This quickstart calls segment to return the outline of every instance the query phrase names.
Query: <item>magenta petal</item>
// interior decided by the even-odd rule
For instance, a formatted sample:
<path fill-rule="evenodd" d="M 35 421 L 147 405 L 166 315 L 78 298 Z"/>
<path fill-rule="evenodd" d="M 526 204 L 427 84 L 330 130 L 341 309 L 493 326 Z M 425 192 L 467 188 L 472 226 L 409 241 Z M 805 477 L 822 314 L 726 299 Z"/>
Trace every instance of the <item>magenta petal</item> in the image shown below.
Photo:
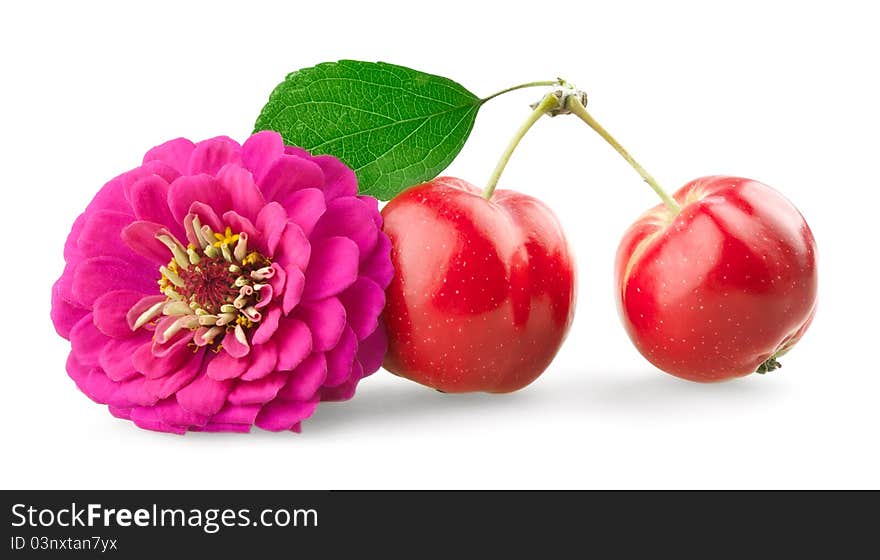
<path fill-rule="evenodd" d="M 362 364 L 364 375 L 369 375 L 376 371 L 382 364 L 387 348 L 387 336 L 381 323 L 376 330 L 366 338 L 360 341 L 358 345 L 357 360 Z"/>
<path fill-rule="evenodd" d="M 356 198 L 366 205 L 369 210 L 375 225 L 380 230 L 382 229 L 383 221 L 379 208 L 379 200 L 369 195 L 360 195 Z"/>
<path fill-rule="evenodd" d="M 89 373 L 84 382 L 82 388 L 83 392 L 95 402 L 101 404 L 107 404 L 118 390 L 119 385 L 108 378 L 106 374 L 99 368 L 93 368 Z"/>
<path fill-rule="evenodd" d="M 192 244 L 197 245 L 197 240 L 189 229 L 192 225 L 191 218 L 197 215 L 202 225 L 207 225 L 215 232 L 221 232 L 225 231 L 225 225 L 216 211 L 210 205 L 197 201 L 190 204 L 189 212 L 184 219 L 184 223 L 187 228 L 187 237 Z"/>
<path fill-rule="evenodd" d="M 202 141 L 196 144 L 189 161 L 188 174 L 193 175 L 201 174 L 216 175 L 222 167 L 230 163 L 241 164 L 241 148 L 237 142 L 227 136 L 221 136 Z"/>
<path fill-rule="evenodd" d="M 285 200 L 292 192 L 306 188 L 322 188 L 324 181 L 324 175 L 320 167 L 308 159 L 291 155 L 282 155 L 273 162 L 267 171 L 258 182 L 260 188 L 266 200 Z"/>
<path fill-rule="evenodd" d="M 331 297 L 321 300 L 304 302 L 297 308 L 296 317 L 305 322 L 312 334 L 313 342 L 313 350 L 317 352 L 323 352 L 335 347 L 346 325 L 346 310 L 340 301 L 336 298 Z"/>
<path fill-rule="evenodd" d="M 133 251 L 142 256 L 155 265 L 165 265 L 171 260 L 172 256 L 168 248 L 156 238 L 157 233 L 166 229 L 161 224 L 145 221 L 136 221 L 131 223 L 122 230 L 121 234 L 121 238 L 126 245 Z"/>
<path fill-rule="evenodd" d="M 343 401 L 351 399 L 355 393 L 357 385 L 363 375 L 362 367 L 357 360 L 353 362 L 350 374 L 347 380 L 338 386 L 334 387 L 324 387 L 321 391 L 321 399 L 328 401 Z"/>
<path fill-rule="evenodd" d="M 230 209 L 230 201 L 228 192 L 211 175 L 193 175 L 178 178 L 169 186 L 168 197 L 168 204 L 175 220 L 182 223 L 194 202 L 201 202 L 213 208 L 216 213 L 221 214 Z"/>
<path fill-rule="evenodd" d="M 181 427 L 168 424 L 164 422 L 158 417 L 158 413 L 154 407 L 142 407 L 133 408 L 130 415 L 130 419 L 140 428 L 159 432 L 172 433 L 179 435 L 185 434 L 186 429 Z"/>
<path fill-rule="evenodd" d="M 391 246 L 390 240 L 384 233 L 380 233 L 377 244 L 370 254 L 362 257 L 361 262 L 361 268 L 362 274 L 367 276 L 373 280 L 382 288 L 387 288 L 394 274 L 394 269 L 390 258 Z"/>
<path fill-rule="evenodd" d="M 260 404 L 252 404 L 248 405 L 232 404 L 232 399 L 235 389 L 229 396 L 229 404 L 225 405 L 218 413 L 211 417 L 212 423 L 233 424 L 242 424 L 248 426 L 253 425 L 256 417 L 261 407 Z"/>
<path fill-rule="evenodd" d="M 111 380 L 119 382 L 127 380 L 139 374 L 132 363 L 132 355 L 138 348 L 149 342 L 149 338 L 145 332 L 143 336 L 137 336 L 126 339 L 116 339 L 108 341 L 103 347 L 99 356 L 99 362 L 100 366 Z"/>
<path fill-rule="evenodd" d="M 357 244 L 361 254 L 366 255 L 375 247 L 379 233 L 379 229 L 372 218 L 375 213 L 365 203 L 356 197 L 343 197 L 330 201 L 327 205 L 327 210 L 317 223 L 311 236 L 312 241 L 334 236 L 343 236 L 352 240 Z"/>
<path fill-rule="evenodd" d="M 306 282 L 303 294 L 304 298 L 315 300 L 324 298 L 338 294 L 354 283 L 358 275 L 358 260 L 359 254 L 357 246 L 352 240 L 344 237 L 333 237 L 312 243 L 312 251 L 306 274 Z"/>
<path fill-rule="evenodd" d="M 52 289 L 51 318 L 57 333 L 64 338 L 69 339 L 69 334 L 72 327 L 88 313 L 88 310 L 72 304 L 65 300 L 62 295 L 62 283 L 66 280 L 63 276 L 54 284 Z"/>
<path fill-rule="evenodd" d="M 137 265 L 145 264 L 142 258 L 131 250 L 122 239 L 121 235 L 124 228 L 132 222 L 132 215 L 114 211 L 98 211 L 91 214 L 86 221 L 77 243 L 84 257 L 109 256 L 114 256 Z"/>
<path fill-rule="evenodd" d="M 221 381 L 239 377 L 248 368 L 250 361 L 248 357 L 238 358 L 232 356 L 226 352 L 220 352 L 208 363 L 206 375 L 216 380 Z M 234 338 L 234 335 L 229 334 L 226 336 Z M 225 347 L 226 337 L 224 337 L 224 345 Z"/>
<path fill-rule="evenodd" d="M 185 387 L 176 393 L 177 401 L 183 408 L 193 413 L 210 416 L 218 412 L 226 402 L 226 398 L 235 383 L 233 380 L 217 381 L 205 375 L 201 375 Z"/>
<path fill-rule="evenodd" d="M 228 211 L 223 214 L 223 222 L 231 228 L 234 233 L 247 233 L 250 239 L 255 239 L 258 235 L 256 228 L 251 220 L 242 216 L 234 211 Z"/>
<path fill-rule="evenodd" d="M 318 404 L 318 398 L 307 402 L 297 402 L 276 400 L 271 402 L 264 406 L 256 418 L 255 425 L 263 429 L 271 431 L 279 431 L 290 430 L 295 425 L 313 414 Z"/>
<path fill-rule="evenodd" d="M 130 201 L 136 217 L 139 220 L 151 222 L 163 225 L 176 236 L 183 235 L 181 224 L 174 219 L 167 204 L 169 183 L 157 175 L 151 175 L 136 182 L 129 187 L 127 195 Z"/>
<path fill-rule="evenodd" d="M 264 313 L 262 319 L 252 337 L 252 344 L 257 345 L 264 344 L 269 341 L 278 328 L 279 321 L 282 313 L 280 307 L 274 306 Z"/>
<path fill-rule="evenodd" d="M 259 379 L 264 377 L 275 370 L 277 362 L 277 351 L 274 343 L 270 341 L 265 344 L 254 347 L 252 352 L 250 365 L 246 371 L 242 374 L 241 379 L 247 381 Z"/>
<path fill-rule="evenodd" d="M 184 365 L 193 354 L 187 346 L 192 337 L 191 333 L 189 338 L 177 338 L 174 343 L 159 347 L 164 351 L 164 356 L 156 357 L 157 346 L 155 342 L 140 347 L 132 354 L 132 362 L 135 368 L 146 377 L 152 379 L 163 377 L 175 371 Z"/>
<path fill-rule="evenodd" d="M 329 155 L 321 155 L 313 158 L 313 161 L 318 164 L 322 170 L 324 175 L 324 190 L 327 201 L 343 196 L 352 196 L 356 195 L 358 191 L 355 173 L 347 166 L 336 157 Z"/>
<path fill-rule="evenodd" d="M 313 188 L 309 188 L 291 192 L 289 196 L 284 199 L 279 201 L 285 209 L 289 220 L 298 225 L 302 231 L 306 236 L 310 235 L 318 221 L 326 210 L 326 206 L 324 192 L 319 189 Z"/>
<path fill-rule="evenodd" d="M 349 324 L 359 339 L 363 339 L 375 330 L 378 324 L 378 319 L 385 305 L 385 291 L 373 281 L 365 277 L 360 277 L 349 288 L 339 295 L 339 299 L 345 307 Z"/>
<path fill-rule="evenodd" d="M 298 266 L 290 265 L 286 270 L 286 276 L 287 280 L 285 286 L 282 301 L 282 310 L 285 315 L 290 313 L 300 302 L 302 297 L 305 285 L 305 276 Z"/>
<path fill-rule="evenodd" d="M 94 316 L 94 322 L 98 329 L 106 335 L 115 338 L 128 338 L 134 334 L 127 320 L 127 315 L 130 309 L 140 302 L 143 298 L 143 294 L 129 290 L 115 290 L 102 295 L 95 300 L 93 308 Z"/>
<path fill-rule="evenodd" d="M 287 224 L 287 216 L 282 206 L 276 202 L 269 202 L 260 212 L 257 218 L 255 225 L 257 229 L 261 234 L 258 238 L 253 240 L 256 248 L 268 256 L 272 257 Z"/>
<path fill-rule="evenodd" d="M 112 405 L 108 405 L 108 409 L 111 415 L 117 418 L 127 420 L 131 420 L 131 414 L 132 408 L 128 407 L 117 407 Z"/>
<path fill-rule="evenodd" d="M 343 333 L 337 345 L 331 350 L 326 353 L 327 369 L 328 370 L 325 385 L 331 387 L 340 385 L 348 379 L 355 356 L 358 349 L 358 343 L 356 335 L 350 328 L 346 328 Z"/>
<path fill-rule="evenodd" d="M 76 354 L 78 360 L 83 366 L 95 367 L 99 365 L 99 356 L 103 347 L 110 339 L 96 328 L 93 322 L 93 314 L 89 313 L 80 320 L 70 331 L 70 339 L 72 352 Z"/>
<path fill-rule="evenodd" d="M 312 350 L 312 338 L 309 329 L 302 321 L 286 318 L 281 320 L 279 327 L 273 338 L 278 351 L 277 370 L 291 370 L 298 366 Z"/>
<path fill-rule="evenodd" d="M 130 330 L 133 330 L 138 318 L 150 308 L 159 303 L 167 300 L 166 296 L 162 295 L 154 295 L 150 296 L 143 296 L 134 304 L 128 309 L 126 316 L 126 322 Z"/>
<path fill-rule="evenodd" d="M 254 178 L 259 182 L 274 162 L 277 159 L 284 154 L 284 146 L 282 138 L 277 132 L 271 131 L 262 131 L 253 135 L 244 142 L 241 151 L 241 155 L 244 166 L 252 172 Z"/>
<path fill-rule="evenodd" d="M 250 351 L 249 343 L 240 341 L 233 330 L 233 332 L 228 332 L 223 338 L 222 345 L 225 352 L 227 354 L 234 358 L 238 359 L 247 356 Z"/>
<path fill-rule="evenodd" d="M 296 368 L 289 378 L 284 386 L 278 393 L 279 398 L 292 401 L 306 401 L 314 397 L 326 379 L 327 373 L 327 364 L 323 353 L 313 353 Z"/>
<path fill-rule="evenodd" d="M 253 221 L 266 202 L 254 181 L 250 171 L 238 165 L 230 164 L 223 167 L 217 175 L 217 179 L 229 193 L 233 211 Z"/>
<path fill-rule="evenodd" d="M 191 141 L 185 138 L 178 138 L 166 142 L 149 150 L 144 157 L 144 163 L 155 160 L 162 161 L 182 174 L 187 172 L 190 158 L 195 146 Z"/>
<path fill-rule="evenodd" d="M 77 360 L 77 356 L 73 353 L 69 353 L 66 362 L 66 370 L 70 378 L 76 383 L 77 387 L 82 391 L 89 373 L 94 368 L 84 365 Z"/>
<path fill-rule="evenodd" d="M 311 252 L 311 245 L 302 230 L 295 223 L 288 223 L 284 229 L 279 242 L 275 251 L 275 260 L 287 269 L 292 265 L 304 270 L 309 263 Z"/>
<path fill-rule="evenodd" d="M 274 399 L 281 387 L 284 386 L 288 378 L 288 372 L 274 372 L 274 373 L 254 381 L 240 381 L 228 396 L 228 402 L 235 404 L 260 404 L 268 402 Z"/>
<path fill-rule="evenodd" d="M 63 252 L 64 259 L 69 263 L 72 261 L 81 259 L 82 255 L 77 243 L 79 237 L 85 224 L 87 218 L 84 212 L 76 218 L 66 239 Z"/>
<path fill-rule="evenodd" d="M 193 413 L 185 409 L 179 405 L 175 398 L 170 397 L 156 403 L 155 407 L 159 417 L 166 424 L 183 427 L 202 426 L 206 424 L 209 418 L 208 416 Z"/>
<path fill-rule="evenodd" d="M 148 394 L 157 399 L 163 399 L 175 393 L 182 388 L 190 383 L 202 370 L 205 353 L 203 351 L 194 355 L 178 369 L 172 373 L 163 377 L 152 379 L 145 379 L 144 385 L 144 389 Z"/>

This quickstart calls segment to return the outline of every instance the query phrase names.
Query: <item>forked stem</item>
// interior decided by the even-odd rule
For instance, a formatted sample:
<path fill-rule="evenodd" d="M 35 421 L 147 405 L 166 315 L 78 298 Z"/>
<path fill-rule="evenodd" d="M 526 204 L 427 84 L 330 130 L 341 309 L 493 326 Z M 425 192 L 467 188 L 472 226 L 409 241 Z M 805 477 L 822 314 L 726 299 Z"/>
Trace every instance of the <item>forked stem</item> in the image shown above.
<path fill-rule="evenodd" d="M 492 197 L 500 177 L 504 170 L 511 156 L 521 140 L 533 125 L 546 113 L 551 110 L 560 108 L 562 104 L 562 92 L 551 92 L 544 96 L 540 102 L 535 107 L 533 111 L 512 137 L 507 147 L 498 162 L 483 192 L 483 197 L 488 200 Z"/>
<path fill-rule="evenodd" d="M 573 93 L 566 96 L 565 101 L 565 109 L 579 117 L 596 132 L 624 158 L 638 173 L 643 179 L 655 192 L 669 209 L 675 217 L 681 211 L 681 207 L 637 161 L 626 151 L 620 143 L 597 122 L 587 110 L 581 99 L 582 95 Z"/>

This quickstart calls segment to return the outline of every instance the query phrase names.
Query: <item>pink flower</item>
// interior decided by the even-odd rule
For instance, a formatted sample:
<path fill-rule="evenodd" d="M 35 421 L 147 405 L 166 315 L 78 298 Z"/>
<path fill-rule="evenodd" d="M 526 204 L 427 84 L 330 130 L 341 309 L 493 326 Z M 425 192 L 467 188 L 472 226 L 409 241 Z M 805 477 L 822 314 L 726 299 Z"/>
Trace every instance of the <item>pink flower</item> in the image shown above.
<path fill-rule="evenodd" d="M 72 342 L 66 369 L 79 388 L 96 402 L 109 405 L 110 413 L 148 429 L 178 433 L 190 430 L 247 432 L 253 424 L 268 430 L 300 430 L 300 422 L 312 414 L 321 400 L 351 399 L 359 380 L 379 368 L 386 348 L 386 337 L 377 324 L 392 271 L 389 240 L 382 232 L 376 199 L 358 195 L 354 173 L 333 156 L 314 156 L 296 147 L 285 147 L 279 134 L 261 131 L 241 145 L 224 136 L 194 144 L 187 139 L 174 139 L 147 152 L 142 165 L 108 182 L 74 223 L 64 249 L 66 268 L 53 288 L 51 317 L 58 333 Z"/>

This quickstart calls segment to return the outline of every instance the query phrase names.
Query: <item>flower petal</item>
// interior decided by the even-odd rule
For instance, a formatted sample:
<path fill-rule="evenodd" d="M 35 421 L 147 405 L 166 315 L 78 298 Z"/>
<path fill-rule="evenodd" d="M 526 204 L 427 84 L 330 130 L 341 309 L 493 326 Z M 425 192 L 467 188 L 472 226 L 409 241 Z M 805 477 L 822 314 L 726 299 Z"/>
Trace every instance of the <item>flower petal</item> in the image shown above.
<path fill-rule="evenodd" d="M 320 155 L 312 158 L 312 161 L 316 163 L 322 170 L 324 175 L 324 189 L 325 196 L 328 201 L 341 196 L 354 196 L 358 192 L 356 175 L 354 171 L 337 158 L 331 155 Z"/>
<path fill-rule="evenodd" d="M 274 306 L 264 313 L 262 319 L 252 337 L 252 343 L 255 345 L 261 345 L 267 343 L 276 331 L 282 314 L 281 310 L 278 306 Z"/>
<path fill-rule="evenodd" d="M 324 192 L 319 189 L 313 188 L 307 188 L 293 192 L 283 200 L 279 201 L 285 209 L 289 220 L 297 224 L 306 236 L 310 235 L 318 221 L 327 209 Z"/>
<path fill-rule="evenodd" d="M 331 297 L 322 300 L 303 302 L 297 309 L 295 317 L 305 322 L 312 334 L 313 342 L 313 350 L 317 352 L 324 352 L 336 346 L 346 326 L 346 309 L 337 298 Z"/>
<path fill-rule="evenodd" d="M 283 401 L 279 400 L 272 401 L 262 408 L 255 421 L 255 425 L 263 429 L 271 431 L 277 431 L 290 430 L 298 423 L 312 415 L 317 407 L 318 403 L 318 398 L 310 401 L 304 402 Z"/>
<path fill-rule="evenodd" d="M 217 381 L 203 374 L 176 393 L 177 402 L 186 410 L 193 413 L 210 416 L 218 412 L 226 402 L 226 398 L 235 383 L 233 380 Z"/>
<path fill-rule="evenodd" d="M 390 239 L 384 233 L 380 233 L 376 245 L 373 250 L 369 255 L 361 256 L 360 270 L 362 274 L 367 276 L 373 280 L 384 289 L 389 285 L 394 273 L 393 265 L 390 258 L 391 246 Z"/>
<path fill-rule="evenodd" d="M 340 300 L 345 307 L 348 323 L 359 339 L 363 339 L 375 330 L 378 324 L 378 319 L 385 305 L 385 292 L 378 284 L 366 277 L 360 277 L 351 286 L 338 296 Z"/>
<path fill-rule="evenodd" d="M 246 381 L 250 381 L 262 378 L 274 371 L 277 363 L 277 352 L 275 344 L 270 341 L 262 345 L 255 346 L 252 352 L 250 365 L 246 371 L 242 374 L 241 379 Z"/>
<path fill-rule="evenodd" d="M 282 371 L 291 370 L 298 366 L 312 350 L 312 336 L 307 326 L 302 321 L 286 318 L 281 320 L 278 330 L 273 338 L 278 352 L 277 369 Z"/>
<path fill-rule="evenodd" d="M 98 330 L 93 321 L 93 314 L 89 313 L 73 326 L 70 332 L 70 339 L 72 352 L 77 355 L 77 360 L 84 366 L 91 367 L 95 367 L 99 366 L 99 355 L 104 346 L 110 339 L 100 331 Z"/>
<path fill-rule="evenodd" d="M 143 294 L 130 290 L 114 290 L 99 297 L 95 300 L 93 308 L 94 322 L 97 328 L 106 335 L 115 338 L 130 338 L 134 333 L 127 320 L 128 311 L 143 299 Z"/>
<path fill-rule="evenodd" d="M 181 236 L 183 232 L 181 224 L 174 219 L 168 206 L 168 195 L 169 183 L 157 175 L 150 175 L 132 184 L 128 189 L 127 196 L 131 204 L 137 219 L 156 223 L 164 226 L 176 236 Z"/>
<path fill-rule="evenodd" d="M 223 222 L 231 228 L 234 233 L 247 233 L 250 239 L 255 239 L 258 235 L 256 228 L 251 220 L 242 216 L 234 211 L 228 211 L 223 214 Z"/>
<path fill-rule="evenodd" d="M 136 336 L 126 339 L 114 339 L 107 342 L 102 349 L 99 358 L 99 365 L 111 380 L 119 382 L 127 380 L 139 374 L 132 363 L 132 354 L 140 347 L 150 342 L 148 334 L 143 332 L 141 336 Z"/>
<path fill-rule="evenodd" d="M 339 386 L 333 387 L 324 387 L 321 391 L 321 399 L 328 401 L 343 401 L 351 399 L 354 395 L 358 383 L 363 376 L 363 370 L 361 365 L 356 359 L 352 365 L 351 371 L 347 380 Z"/>
<path fill-rule="evenodd" d="M 295 223 L 287 223 L 284 229 L 277 246 L 274 251 L 275 261 L 285 267 L 293 265 L 304 271 L 307 266 L 312 252 L 311 246 L 308 239 L 300 228 Z"/>
<path fill-rule="evenodd" d="M 250 171 L 236 164 L 228 164 L 222 168 L 217 175 L 217 179 L 229 193 L 232 207 L 237 213 L 251 220 L 255 219 L 266 202 L 261 192 L 256 185 Z"/>
<path fill-rule="evenodd" d="M 241 164 L 241 148 L 237 142 L 226 136 L 220 136 L 202 141 L 196 144 L 189 160 L 189 175 L 203 174 L 216 175 L 223 166 L 230 163 Z"/>
<path fill-rule="evenodd" d="M 233 395 L 236 391 L 233 390 L 228 399 L 230 404 L 225 405 L 218 413 L 211 417 L 212 423 L 233 424 L 242 424 L 249 427 L 253 424 L 258 413 L 261 407 L 259 404 L 242 405 L 238 404 L 231 404 Z"/>
<path fill-rule="evenodd" d="M 303 297 L 307 299 L 320 299 L 338 294 L 354 283 L 358 275 L 358 260 L 359 254 L 357 246 L 352 240 L 344 237 L 331 237 L 313 243 L 311 255 L 306 273 L 306 280 Z"/>
<path fill-rule="evenodd" d="M 248 138 L 242 146 L 241 155 L 244 166 L 251 171 L 257 182 L 261 181 L 268 170 L 275 161 L 284 154 L 284 145 L 281 135 L 273 131 L 261 131 Z"/>
<path fill-rule="evenodd" d="M 62 295 L 63 291 L 62 284 L 69 281 L 62 276 L 53 286 L 52 291 L 51 309 L 50 316 L 57 333 L 65 339 L 69 339 L 69 334 L 72 327 L 88 313 L 88 310 L 68 302 Z"/>
<path fill-rule="evenodd" d="M 193 202 L 201 202 L 213 208 L 216 213 L 221 214 L 230 209 L 230 200 L 228 192 L 211 175 L 203 175 L 182 176 L 170 184 L 168 194 L 168 205 L 175 220 L 182 223 L 189 212 Z"/>
<path fill-rule="evenodd" d="M 161 265 L 165 265 L 171 260 L 172 256 L 167 247 L 160 241 L 156 237 L 157 233 L 166 229 L 161 224 L 145 221 L 136 221 L 131 223 L 122 230 L 121 234 L 121 238 L 126 245 L 133 251 L 154 264 Z"/>
<path fill-rule="evenodd" d="M 287 224 L 287 216 L 282 206 L 276 202 L 270 202 L 259 212 L 255 226 L 261 235 L 257 236 L 253 241 L 256 248 L 268 256 L 272 257 Z"/>
<path fill-rule="evenodd" d="M 169 397 L 156 403 L 155 408 L 159 417 L 165 424 L 187 428 L 194 426 L 204 426 L 208 421 L 209 417 L 204 415 L 196 414 L 189 411 L 180 406 L 174 397 Z"/>
<path fill-rule="evenodd" d="M 277 158 L 270 166 L 264 175 L 258 180 L 258 184 L 266 200 L 284 200 L 294 191 L 306 188 L 322 188 L 324 181 L 324 174 L 319 166 L 305 158 L 286 154 Z"/>
<path fill-rule="evenodd" d="M 275 372 L 269 375 L 253 381 L 240 381 L 228 396 L 228 402 L 235 404 L 262 404 L 270 401 L 274 399 L 279 391 L 285 384 L 288 378 L 288 372 Z"/>
<path fill-rule="evenodd" d="M 162 161 L 182 174 L 187 172 L 191 155 L 196 145 L 186 138 L 177 138 L 159 145 L 148 151 L 143 160 L 144 163 L 155 160 Z"/>
<path fill-rule="evenodd" d="M 358 347 L 357 337 L 350 328 L 346 328 L 343 333 L 337 345 L 331 350 L 326 353 L 326 357 L 328 373 L 324 384 L 329 387 L 338 386 L 347 380 L 350 374 L 352 366 Z"/>
<path fill-rule="evenodd" d="M 228 379 L 238 378 L 248 368 L 250 361 L 248 357 L 238 358 L 232 356 L 226 352 L 220 352 L 208 363 L 206 372 L 208 376 L 216 380 L 221 381 Z M 226 335 L 235 338 L 231 333 Z"/>
<path fill-rule="evenodd" d="M 327 210 L 317 223 L 310 237 L 313 241 L 317 239 L 323 239 L 334 236 L 343 236 L 352 240 L 357 244 L 361 254 L 366 255 L 375 247 L 379 234 L 379 230 L 374 221 L 373 216 L 376 212 L 370 210 L 369 206 L 356 197 L 342 197 L 331 201 L 327 205 Z"/>
<path fill-rule="evenodd" d="M 136 266 L 142 266 L 146 264 L 141 256 L 133 251 L 123 240 L 121 236 L 122 232 L 132 221 L 132 215 L 120 212 L 102 210 L 93 213 L 89 216 L 85 223 L 77 243 L 84 257 L 109 256 L 114 256 L 129 262 Z"/>
<path fill-rule="evenodd" d="M 282 310 L 285 315 L 290 313 L 300 302 L 302 297 L 305 285 L 305 276 L 298 266 L 290 265 L 285 270 L 287 279 L 284 289 L 284 294 L 282 300 Z"/>
<path fill-rule="evenodd" d="M 175 393 L 182 388 L 187 385 L 202 371 L 205 352 L 200 351 L 187 360 L 181 367 L 172 373 L 163 377 L 151 379 L 145 379 L 144 384 L 144 390 L 157 399 L 163 399 Z"/>
<path fill-rule="evenodd" d="M 387 350 L 387 336 L 385 332 L 384 327 L 380 324 L 376 330 L 366 338 L 358 342 L 357 360 L 362 364 L 365 377 L 376 371 L 381 365 Z"/>
<path fill-rule="evenodd" d="M 141 406 L 132 408 L 130 418 L 139 428 L 160 432 L 171 433 L 181 435 L 186 432 L 185 428 L 168 424 L 164 422 L 159 418 L 158 413 L 154 407 L 148 407 Z"/>
<path fill-rule="evenodd" d="M 326 360 L 323 353 L 313 353 L 298 366 L 290 376 L 283 388 L 276 395 L 281 399 L 293 401 L 306 401 L 313 398 L 325 381 L 328 369 Z"/>

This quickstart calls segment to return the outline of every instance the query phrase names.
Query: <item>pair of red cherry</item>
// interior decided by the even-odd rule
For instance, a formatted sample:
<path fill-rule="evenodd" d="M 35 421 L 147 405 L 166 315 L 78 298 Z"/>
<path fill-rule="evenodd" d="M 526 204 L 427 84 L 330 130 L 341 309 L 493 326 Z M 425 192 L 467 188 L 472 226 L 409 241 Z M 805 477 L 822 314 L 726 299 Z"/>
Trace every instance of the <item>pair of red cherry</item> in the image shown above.
<path fill-rule="evenodd" d="M 404 191 L 383 209 L 384 229 L 391 240 L 395 277 L 388 289 L 384 323 L 390 337 L 384 366 L 390 371 L 445 392 L 510 392 L 530 384 L 547 368 L 567 335 L 573 317 L 576 295 L 575 267 L 563 230 L 551 210 L 535 198 L 512 191 L 483 192 L 461 179 L 442 177 Z M 779 368 L 778 357 L 790 350 L 806 331 L 815 312 L 817 285 L 815 241 L 799 211 L 778 192 L 757 181 L 717 175 L 693 180 L 669 198 L 583 109 L 581 116 L 635 166 L 665 202 L 643 214 L 626 232 L 619 246 L 615 268 L 619 311 L 629 335 L 640 352 L 657 367 L 678 377 L 703 382 L 718 381 Z"/>

